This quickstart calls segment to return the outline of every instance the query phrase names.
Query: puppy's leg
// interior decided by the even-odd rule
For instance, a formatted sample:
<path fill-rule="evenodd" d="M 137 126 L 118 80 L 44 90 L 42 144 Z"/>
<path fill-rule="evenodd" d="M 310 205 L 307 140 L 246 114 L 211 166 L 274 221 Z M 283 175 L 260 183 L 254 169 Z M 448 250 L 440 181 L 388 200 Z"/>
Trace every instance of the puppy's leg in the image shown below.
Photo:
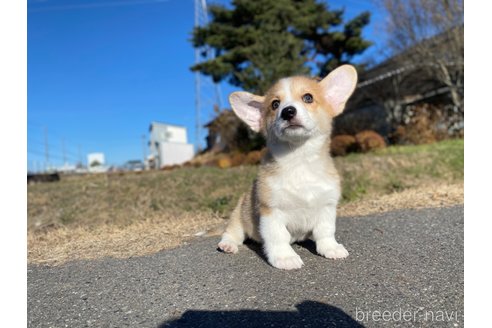
<path fill-rule="evenodd" d="M 286 227 L 284 218 L 281 212 L 277 210 L 275 210 L 265 216 L 262 216 L 260 220 L 260 233 L 263 240 L 265 253 L 269 263 L 276 268 L 288 270 L 302 268 L 303 262 L 298 254 L 293 249 L 290 244 L 291 236 Z"/>
<path fill-rule="evenodd" d="M 245 238 L 245 233 L 242 224 L 241 220 L 241 216 L 242 197 L 238 203 L 238 204 L 232 213 L 230 220 L 227 226 L 225 231 L 222 235 L 221 241 L 219 243 L 217 247 L 226 253 L 238 253 L 238 246 L 244 242 Z"/>
<path fill-rule="evenodd" d="M 335 238 L 336 222 L 336 206 L 326 206 L 320 212 L 313 230 L 312 236 L 316 244 L 317 252 L 321 255 L 327 258 L 333 259 L 346 258 L 349 254 L 343 245 L 338 243 Z"/>

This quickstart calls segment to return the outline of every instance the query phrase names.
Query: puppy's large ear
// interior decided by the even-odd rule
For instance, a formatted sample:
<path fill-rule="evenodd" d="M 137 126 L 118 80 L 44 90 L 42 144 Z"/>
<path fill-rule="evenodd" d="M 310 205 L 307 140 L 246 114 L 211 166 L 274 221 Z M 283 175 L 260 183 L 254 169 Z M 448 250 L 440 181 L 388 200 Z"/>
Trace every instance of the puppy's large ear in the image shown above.
<path fill-rule="evenodd" d="M 355 89 L 357 82 L 357 73 L 354 67 L 350 65 L 343 65 L 333 71 L 320 82 L 320 86 L 321 86 L 325 100 L 332 106 L 335 116 L 339 115 L 344 110 L 346 102 Z"/>
<path fill-rule="evenodd" d="M 255 132 L 259 132 L 261 127 L 261 109 L 264 97 L 257 96 L 247 92 L 234 92 L 229 96 L 229 100 L 233 110 L 238 117 L 242 120 Z"/>

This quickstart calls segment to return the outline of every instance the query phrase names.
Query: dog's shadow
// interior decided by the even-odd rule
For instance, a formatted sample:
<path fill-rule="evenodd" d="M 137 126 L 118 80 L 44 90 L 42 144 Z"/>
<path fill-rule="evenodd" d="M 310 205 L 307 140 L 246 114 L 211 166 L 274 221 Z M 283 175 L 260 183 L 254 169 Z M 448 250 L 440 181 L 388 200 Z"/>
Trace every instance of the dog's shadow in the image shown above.
<path fill-rule="evenodd" d="M 264 253 L 262 244 L 261 244 L 250 239 L 247 239 L 244 243 L 244 245 L 254 252 L 259 257 L 263 260 L 268 263 L 267 259 Z M 319 256 L 319 255 L 316 250 L 316 246 L 315 242 L 309 239 L 301 242 L 296 242 L 292 245 L 294 249 L 300 247 L 305 249 L 317 256 Z"/>
<path fill-rule="evenodd" d="M 191 309 L 184 312 L 181 316 L 161 323 L 157 328 L 192 328 L 201 327 L 205 328 L 226 327 L 240 327 L 244 328 L 253 327 L 289 327 L 293 328 L 310 327 L 335 327 L 358 328 L 364 328 L 363 324 L 352 317 L 343 310 L 333 305 L 323 303 L 316 301 L 307 300 L 295 305 L 296 311 L 277 311 L 252 309 L 226 310 L 197 310 Z"/>

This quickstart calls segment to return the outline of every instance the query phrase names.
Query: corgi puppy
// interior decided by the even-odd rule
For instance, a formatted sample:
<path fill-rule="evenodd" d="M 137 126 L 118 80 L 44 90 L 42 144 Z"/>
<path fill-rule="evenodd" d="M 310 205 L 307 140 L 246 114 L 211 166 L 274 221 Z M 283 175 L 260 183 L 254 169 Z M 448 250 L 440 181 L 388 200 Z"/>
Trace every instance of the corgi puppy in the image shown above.
<path fill-rule="evenodd" d="M 219 249 L 227 253 L 235 253 L 247 237 L 263 244 L 266 257 L 269 263 L 276 268 L 288 270 L 301 268 L 304 262 L 291 246 L 292 243 L 310 238 L 315 241 L 317 252 L 326 258 L 335 259 L 348 257 L 348 253 L 344 246 L 335 240 L 336 207 L 340 197 L 340 180 L 330 154 L 330 142 L 333 118 L 342 112 L 348 99 L 353 92 L 357 82 L 357 73 L 353 66 L 343 65 L 332 72 L 321 81 L 299 76 L 280 79 L 263 97 L 246 92 L 233 92 L 229 98 L 233 111 L 254 131 L 263 133 L 266 138 L 267 151 L 260 165 L 258 175 L 250 191 L 242 195 L 234 211 L 218 245 Z"/>

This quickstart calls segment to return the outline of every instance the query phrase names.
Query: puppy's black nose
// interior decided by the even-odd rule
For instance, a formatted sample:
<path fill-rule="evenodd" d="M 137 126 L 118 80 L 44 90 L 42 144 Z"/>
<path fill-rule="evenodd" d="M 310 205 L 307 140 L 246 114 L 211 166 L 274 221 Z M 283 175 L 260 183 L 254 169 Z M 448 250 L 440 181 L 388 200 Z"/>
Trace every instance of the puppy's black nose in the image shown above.
<path fill-rule="evenodd" d="M 283 109 L 281 113 L 281 118 L 288 121 L 295 117 L 296 113 L 296 108 L 292 106 L 288 106 Z"/>

